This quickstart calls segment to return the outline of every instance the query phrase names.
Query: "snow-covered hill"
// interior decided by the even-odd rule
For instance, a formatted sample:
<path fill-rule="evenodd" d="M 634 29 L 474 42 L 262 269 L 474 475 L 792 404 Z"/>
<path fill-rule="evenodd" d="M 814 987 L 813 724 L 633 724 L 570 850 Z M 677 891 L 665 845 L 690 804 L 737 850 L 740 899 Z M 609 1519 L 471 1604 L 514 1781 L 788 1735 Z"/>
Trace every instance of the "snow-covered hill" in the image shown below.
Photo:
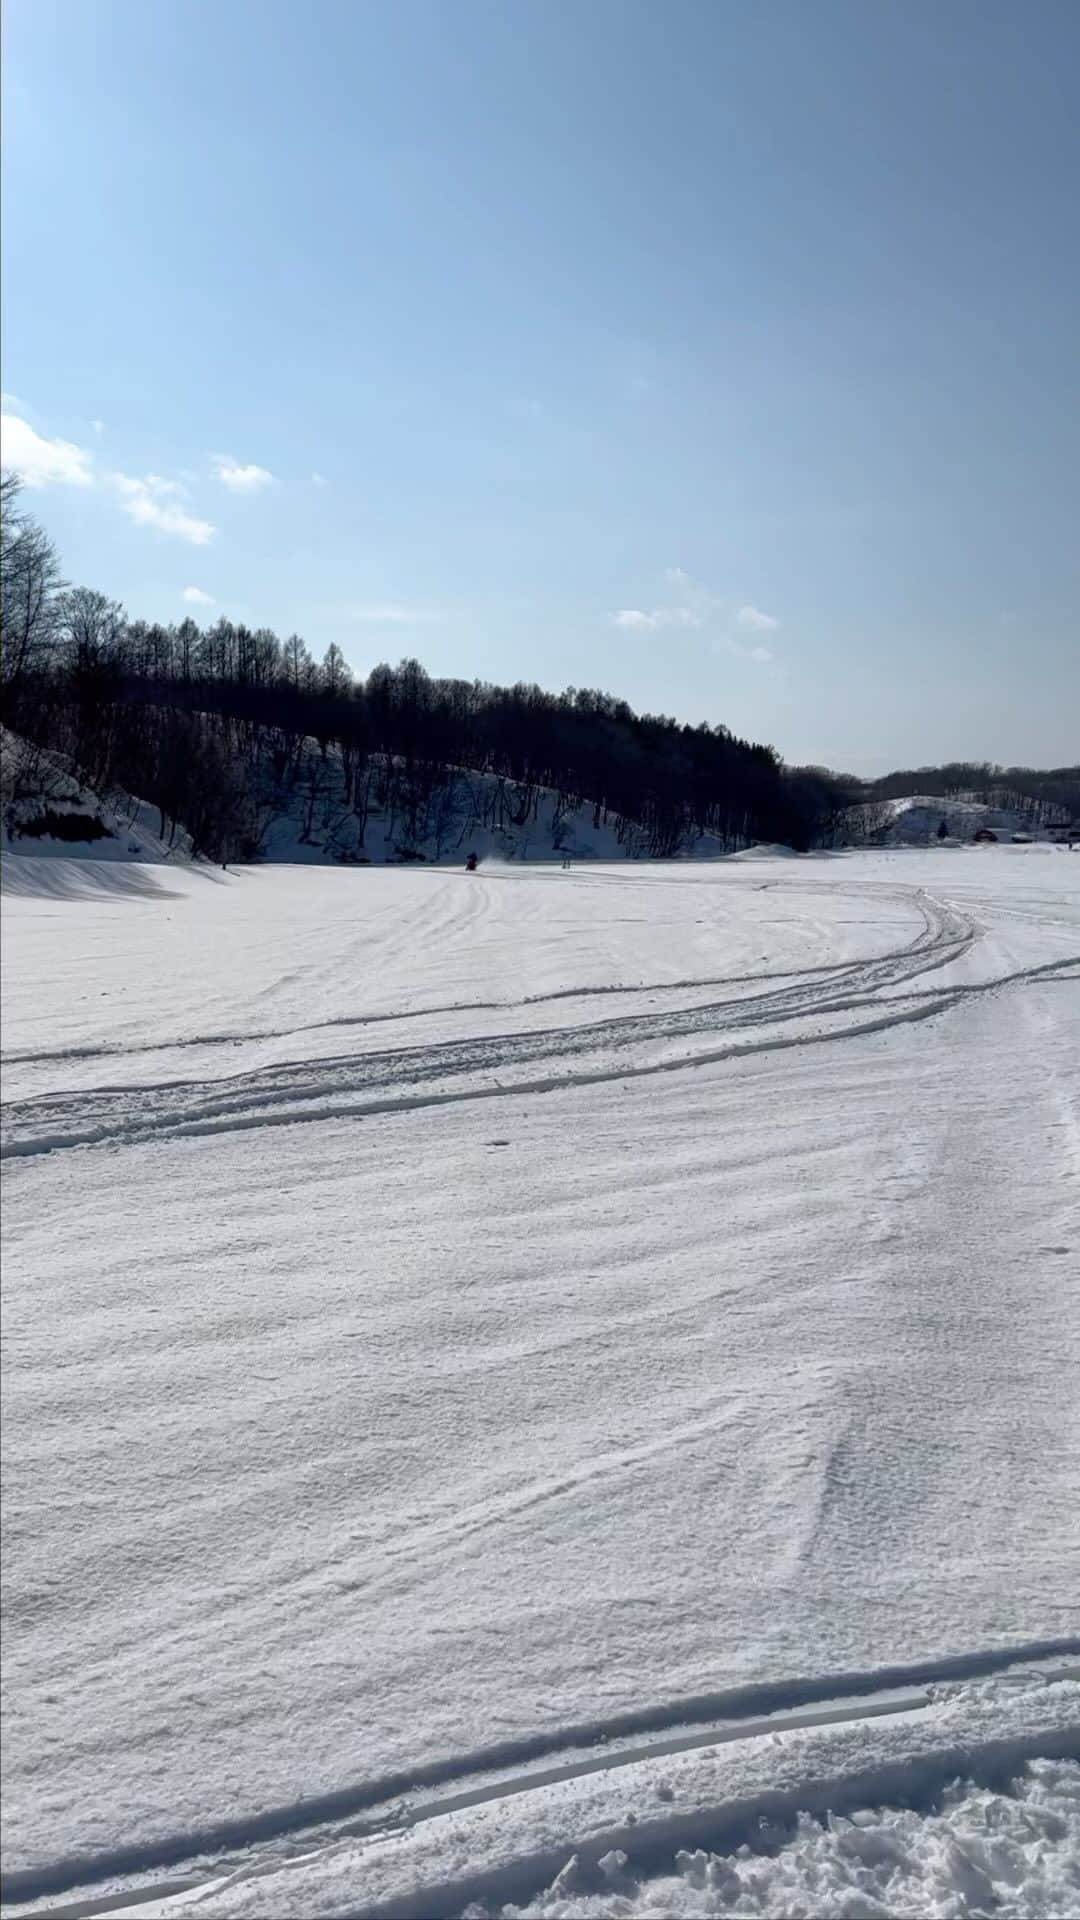
<path fill-rule="evenodd" d="M 548 788 L 525 788 L 491 774 L 456 768 L 431 787 L 400 766 L 373 759 L 359 778 L 349 773 L 335 747 L 323 752 L 315 741 L 307 741 L 287 779 L 274 784 L 256 806 L 232 858 L 311 865 L 460 864 L 471 851 L 484 860 L 540 861 L 641 859 L 649 855 L 648 835 L 632 822 L 622 821 L 589 802 L 568 803 Z M 0 773 L 7 849 L 16 853 L 91 854 L 94 858 L 156 861 L 191 857 L 191 841 L 183 826 L 163 819 L 158 809 L 125 793 L 97 794 L 78 779 L 70 761 L 3 732 L 0 736 Z M 716 836 L 705 834 L 682 841 L 676 851 L 684 858 L 714 858 L 729 850 Z"/>
<path fill-rule="evenodd" d="M 40 749 L 0 727 L 0 802 L 3 824 L 2 842 L 5 853 L 69 859 L 89 857 L 96 861 L 154 864 L 190 858 L 190 841 L 181 829 L 162 836 L 159 810 L 125 793 L 99 794 L 80 781 L 66 756 Z"/>
<path fill-rule="evenodd" d="M 1059 826 L 1067 817 L 1056 810 L 1020 805 L 994 804 L 971 795 L 950 796 L 916 795 L 861 804 L 848 810 L 840 837 L 856 844 L 891 846 L 925 846 L 940 838 L 963 843 L 974 841 L 976 833 L 989 831 L 999 840 L 1010 841 L 1016 836 L 1042 841 L 1059 838 Z"/>
<path fill-rule="evenodd" d="M 491 774 L 455 769 L 430 794 L 414 801 L 401 769 L 390 793 L 378 762 L 370 768 L 370 793 L 361 807 L 345 799 L 340 761 L 332 749 L 324 756 L 312 745 L 280 810 L 267 812 L 259 827 L 260 855 L 267 860 L 309 863 L 377 864 L 400 863 L 457 864 L 473 851 L 480 857 L 522 861 L 575 859 L 612 860 L 647 857 L 648 837 L 632 823 L 621 823 L 588 802 L 567 804 L 548 788 L 525 789 Z M 714 857 L 725 849 L 712 835 L 705 835 L 679 849 L 685 857 Z"/>
<path fill-rule="evenodd" d="M 324 752 L 309 740 L 288 782 L 260 803 L 254 831 L 260 857 L 273 861 L 357 864 L 410 863 L 458 864 L 472 851 L 480 857 L 532 862 L 563 859 L 618 860 L 649 857 L 649 835 L 636 823 L 621 819 L 587 800 L 569 801 L 549 788 L 522 785 L 490 773 L 455 767 L 436 780 L 374 756 L 358 776 L 349 772 L 334 746 Z M 728 849 L 714 835 L 685 838 L 675 850 L 683 857 L 715 857 Z"/>

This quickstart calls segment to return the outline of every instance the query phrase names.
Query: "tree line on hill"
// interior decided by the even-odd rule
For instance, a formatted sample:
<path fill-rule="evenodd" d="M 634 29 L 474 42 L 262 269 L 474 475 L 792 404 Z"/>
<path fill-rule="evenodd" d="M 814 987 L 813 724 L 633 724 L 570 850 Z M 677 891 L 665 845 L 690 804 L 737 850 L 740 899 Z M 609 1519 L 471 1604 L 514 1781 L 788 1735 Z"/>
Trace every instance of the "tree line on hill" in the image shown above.
<path fill-rule="evenodd" d="M 181 826 L 209 857 L 257 858 L 268 821 L 295 806 L 298 781 L 310 779 L 311 758 L 335 756 L 338 803 L 352 814 L 360 846 L 372 808 L 400 822 L 400 850 L 406 858 L 442 815 L 441 798 L 462 769 L 491 776 L 502 807 L 523 822 L 545 788 L 556 796 L 556 810 L 588 804 L 625 844 L 657 858 L 673 855 L 704 833 L 731 849 L 759 839 L 805 848 L 833 844 L 844 836 L 846 809 L 876 796 L 874 785 L 820 768 L 786 768 L 774 748 L 738 738 L 722 725 L 689 726 L 665 716 L 636 714 L 625 701 L 588 687 L 552 694 L 536 687 L 430 677 L 417 660 L 379 666 L 357 681 L 335 643 L 317 663 L 302 639 L 222 619 L 203 630 L 193 620 L 167 625 L 128 618 L 120 604 L 89 588 L 65 586 L 52 541 L 22 508 L 17 479 L 4 475 L 0 543 L 3 579 L 0 625 L 0 720 L 39 748 L 66 754 L 87 787 L 127 790 L 158 807 L 163 831 Z M 1025 793 L 1042 776 L 1025 776 Z"/>

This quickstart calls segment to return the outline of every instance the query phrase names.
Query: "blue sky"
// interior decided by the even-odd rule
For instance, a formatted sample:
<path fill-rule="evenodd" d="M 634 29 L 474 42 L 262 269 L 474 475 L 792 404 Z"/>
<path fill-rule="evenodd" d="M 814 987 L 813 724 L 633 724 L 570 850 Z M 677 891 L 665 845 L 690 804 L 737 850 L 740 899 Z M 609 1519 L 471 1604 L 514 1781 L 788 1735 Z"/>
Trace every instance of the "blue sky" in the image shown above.
<path fill-rule="evenodd" d="M 1077 0 L 648 0 L 287 0 L 6 0 L 4 73 L 4 456 L 38 481 L 28 502 L 58 540 L 68 578 L 100 587 L 146 618 L 232 616 L 303 634 L 317 654 L 335 639 L 357 669 L 415 652 L 433 672 L 608 687 L 640 707 L 725 723 L 798 759 L 868 770 L 962 755 L 1050 764 L 1080 751 L 1080 284 Z"/>

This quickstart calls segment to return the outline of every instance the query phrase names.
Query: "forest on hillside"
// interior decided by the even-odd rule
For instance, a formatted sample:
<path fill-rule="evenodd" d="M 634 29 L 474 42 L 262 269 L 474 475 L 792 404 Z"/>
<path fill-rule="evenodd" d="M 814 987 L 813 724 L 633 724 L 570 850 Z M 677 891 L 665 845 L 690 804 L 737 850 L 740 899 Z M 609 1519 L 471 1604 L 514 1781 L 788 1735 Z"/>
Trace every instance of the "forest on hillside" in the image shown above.
<path fill-rule="evenodd" d="M 568 809 L 587 803 L 627 848 L 659 858 L 675 855 L 706 833 L 728 849 L 765 839 L 802 849 L 834 844 L 850 830 L 849 808 L 910 793 L 1008 794 L 1025 810 L 1055 808 L 1080 816 L 1080 768 L 1039 771 L 958 764 L 868 782 L 819 767 L 787 768 L 773 747 L 740 739 L 722 724 L 689 725 L 663 715 L 637 714 L 625 701 L 590 687 L 551 693 L 531 684 L 507 686 L 432 676 L 414 659 L 377 667 L 358 681 L 335 644 L 317 661 L 302 639 L 221 619 L 203 630 L 192 620 L 166 625 L 130 618 L 121 605 L 91 588 L 67 586 L 51 539 L 24 509 L 16 478 L 3 477 L 0 722 L 34 746 L 65 755 L 89 788 L 134 793 L 158 808 L 163 832 L 181 827 L 208 857 L 259 858 L 267 823 L 294 804 L 298 779 L 313 755 L 334 756 L 340 805 L 351 813 L 359 846 L 372 808 L 399 820 L 401 856 L 410 857 L 424 834 L 436 833 L 448 781 L 462 770 L 489 776 L 500 807 L 524 821 L 542 790 Z"/>

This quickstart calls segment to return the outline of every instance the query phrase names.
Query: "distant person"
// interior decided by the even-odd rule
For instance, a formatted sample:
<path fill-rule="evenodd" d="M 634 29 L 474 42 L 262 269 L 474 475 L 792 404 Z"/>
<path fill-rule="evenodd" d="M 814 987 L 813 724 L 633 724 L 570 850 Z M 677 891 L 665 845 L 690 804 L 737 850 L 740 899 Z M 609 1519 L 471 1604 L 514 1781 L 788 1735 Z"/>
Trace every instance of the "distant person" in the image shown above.
<path fill-rule="evenodd" d="M 465 865 L 467 872 L 473 873 L 477 870 L 478 862 L 478 855 L 474 852 L 470 852 L 467 857 Z"/>

